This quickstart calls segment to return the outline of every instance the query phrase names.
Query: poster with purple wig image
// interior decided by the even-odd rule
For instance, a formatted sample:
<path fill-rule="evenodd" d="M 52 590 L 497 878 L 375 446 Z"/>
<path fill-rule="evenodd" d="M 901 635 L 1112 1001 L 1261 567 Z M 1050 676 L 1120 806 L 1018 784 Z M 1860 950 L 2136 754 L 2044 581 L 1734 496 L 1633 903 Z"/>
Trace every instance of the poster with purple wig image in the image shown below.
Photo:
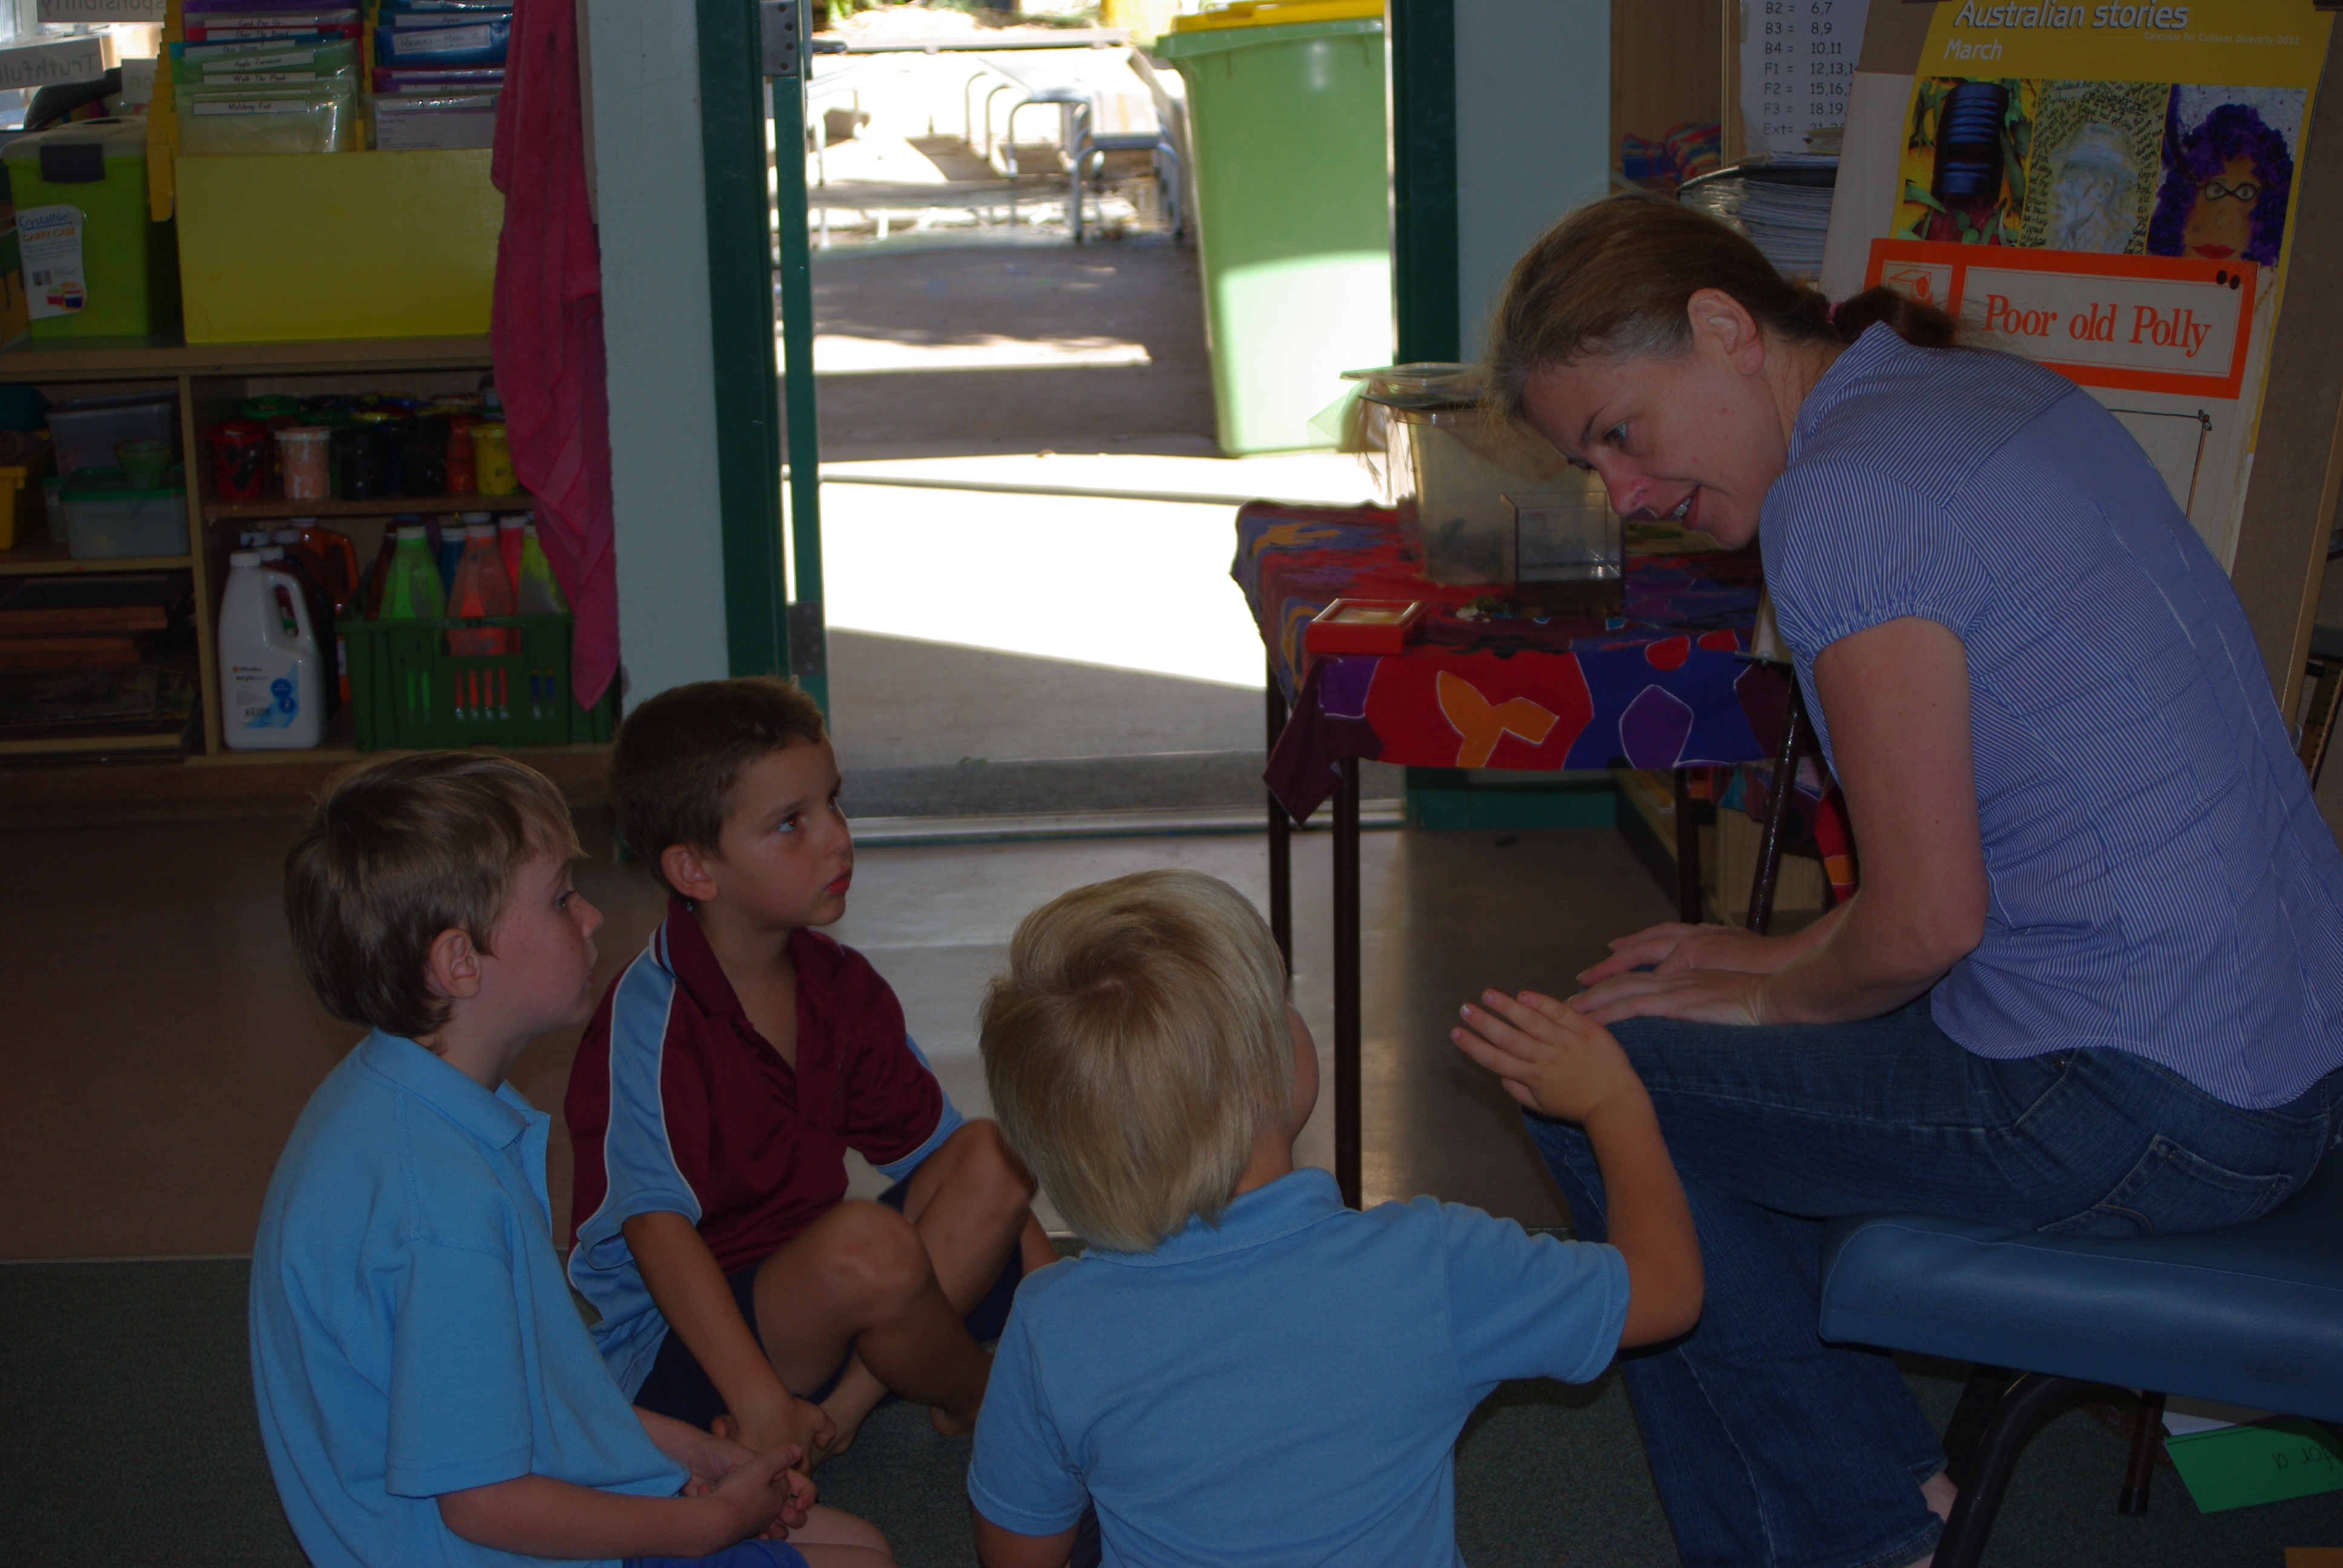
<path fill-rule="evenodd" d="M 2181 85 L 2171 88 L 2166 116 L 2161 178 L 2147 231 L 2147 254 L 2218 260 L 2237 258 L 2271 268 L 2279 265 L 2307 94 L 2300 87 L 2226 87 Z"/>

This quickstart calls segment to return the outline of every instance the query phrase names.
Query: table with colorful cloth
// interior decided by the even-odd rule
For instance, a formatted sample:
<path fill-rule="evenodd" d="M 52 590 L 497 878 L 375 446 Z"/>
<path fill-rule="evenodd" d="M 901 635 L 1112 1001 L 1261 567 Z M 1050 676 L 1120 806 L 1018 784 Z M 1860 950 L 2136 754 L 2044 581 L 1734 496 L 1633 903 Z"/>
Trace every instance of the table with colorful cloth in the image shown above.
<path fill-rule="evenodd" d="M 1852 891 L 1845 821 L 1835 789 L 1803 740 L 1788 669 L 1748 656 L 1762 583 L 1755 550 L 1724 551 L 1666 523 L 1630 523 L 1623 613 L 1608 619 L 1512 614 L 1503 588 L 1434 585 L 1422 575 L 1420 553 L 1397 511 L 1381 507 L 1332 508 L 1255 501 L 1239 509 L 1233 573 L 1262 635 L 1269 669 L 1272 921 L 1291 960 L 1291 890 L 1287 815 L 1300 822 L 1333 799 L 1336 1174 L 1348 1201 L 1358 1201 L 1358 760 L 1442 769 L 1549 770 L 1623 768 L 1673 770 L 1685 919 L 1698 919 L 1697 851 L 1689 803 L 1699 799 L 1765 815 L 1775 768 L 1744 767 L 1793 755 L 1798 785 L 1786 802 L 1821 851 L 1835 894 Z M 1337 598 L 1422 601 L 1426 610 L 1400 654 L 1310 656 L 1303 646 L 1307 624 Z"/>

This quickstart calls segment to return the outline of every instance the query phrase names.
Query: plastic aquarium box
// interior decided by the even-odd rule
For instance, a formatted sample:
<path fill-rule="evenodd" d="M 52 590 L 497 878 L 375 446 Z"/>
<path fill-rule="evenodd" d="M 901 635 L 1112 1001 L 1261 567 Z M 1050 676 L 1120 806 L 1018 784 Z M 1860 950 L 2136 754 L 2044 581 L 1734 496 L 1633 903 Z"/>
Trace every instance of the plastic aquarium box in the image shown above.
<path fill-rule="evenodd" d="M 361 752 L 387 749 L 456 749 L 486 744 L 508 747 L 547 747 L 608 742 L 616 725 L 617 681 L 591 709 L 574 701 L 570 680 L 573 617 L 558 614 L 430 622 L 352 618 L 339 623 L 347 647 L 355 744 Z M 449 631 L 509 628 L 520 632 L 521 650 L 516 654 L 459 655 L 449 652 Z"/>

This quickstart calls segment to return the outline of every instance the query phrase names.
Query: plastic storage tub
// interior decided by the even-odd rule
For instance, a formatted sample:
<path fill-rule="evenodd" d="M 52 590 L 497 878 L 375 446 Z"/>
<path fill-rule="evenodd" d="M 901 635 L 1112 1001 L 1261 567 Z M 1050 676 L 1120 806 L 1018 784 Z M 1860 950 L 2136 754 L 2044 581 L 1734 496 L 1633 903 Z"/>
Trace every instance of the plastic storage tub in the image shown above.
<path fill-rule="evenodd" d="M 618 682 L 593 709 L 581 709 L 571 696 L 572 617 L 567 613 L 446 621 L 367 620 L 354 618 L 337 623 L 347 644 L 354 736 L 357 749 L 461 748 L 483 744 L 519 747 L 600 743 L 608 741 L 615 725 Z M 458 655 L 449 652 L 448 633 L 484 628 L 517 628 L 522 647 L 516 654 Z"/>
<path fill-rule="evenodd" d="M 65 475 L 89 468 L 110 469 L 118 467 L 116 446 L 132 440 L 161 440 L 176 445 L 178 434 L 177 399 L 175 394 L 116 396 L 70 400 L 52 407 L 47 417 L 57 471 Z"/>
<path fill-rule="evenodd" d="M 1261 0 L 1181 16 L 1154 46 L 1185 78 L 1218 439 L 1227 456 L 1322 445 L 1308 421 L 1340 392 L 1342 370 L 1390 360 L 1392 312 L 1382 0 Z"/>
<path fill-rule="evenodd" d="M 170 224 L 151 222 L 147 204 L 146 123 L 142 117 L 85 121 L 18 137 L 7 145 L 4 156 L 22 237 L 42 230 L 21 220 L 44 209 L 68 206 L 79 212 L 79 277 L 71 276 L 72 268 L 44 265 L 35 252 L 24 256 L 30 334 L 35 344 L 87 337 L 146 335 L 179 319 L 176 256 Z"/>
<path fill-rule="evenodd" d="M 65 515 L 65 532 L 71 558 L 96 559 L 185 556 L 188 548 L 187 503 L 184 487 L 156 489 L 134 489 L 119 469 L 85 469 L 68 477 L 59 494 Z"/>

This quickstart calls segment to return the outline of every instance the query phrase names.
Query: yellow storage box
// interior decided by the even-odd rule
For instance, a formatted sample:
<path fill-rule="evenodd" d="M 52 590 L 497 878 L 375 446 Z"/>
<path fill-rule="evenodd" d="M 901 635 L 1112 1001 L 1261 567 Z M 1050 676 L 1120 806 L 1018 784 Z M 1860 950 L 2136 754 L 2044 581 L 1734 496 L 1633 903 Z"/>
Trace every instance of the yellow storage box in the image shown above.
<path fill-rule="evenodd" d="M 478 149 L 178 158 L 175 166 L 186 339 L 190 343 L 481 336 L 488 332 L 502 200 L 488 178 L 490 150 Z"/>

